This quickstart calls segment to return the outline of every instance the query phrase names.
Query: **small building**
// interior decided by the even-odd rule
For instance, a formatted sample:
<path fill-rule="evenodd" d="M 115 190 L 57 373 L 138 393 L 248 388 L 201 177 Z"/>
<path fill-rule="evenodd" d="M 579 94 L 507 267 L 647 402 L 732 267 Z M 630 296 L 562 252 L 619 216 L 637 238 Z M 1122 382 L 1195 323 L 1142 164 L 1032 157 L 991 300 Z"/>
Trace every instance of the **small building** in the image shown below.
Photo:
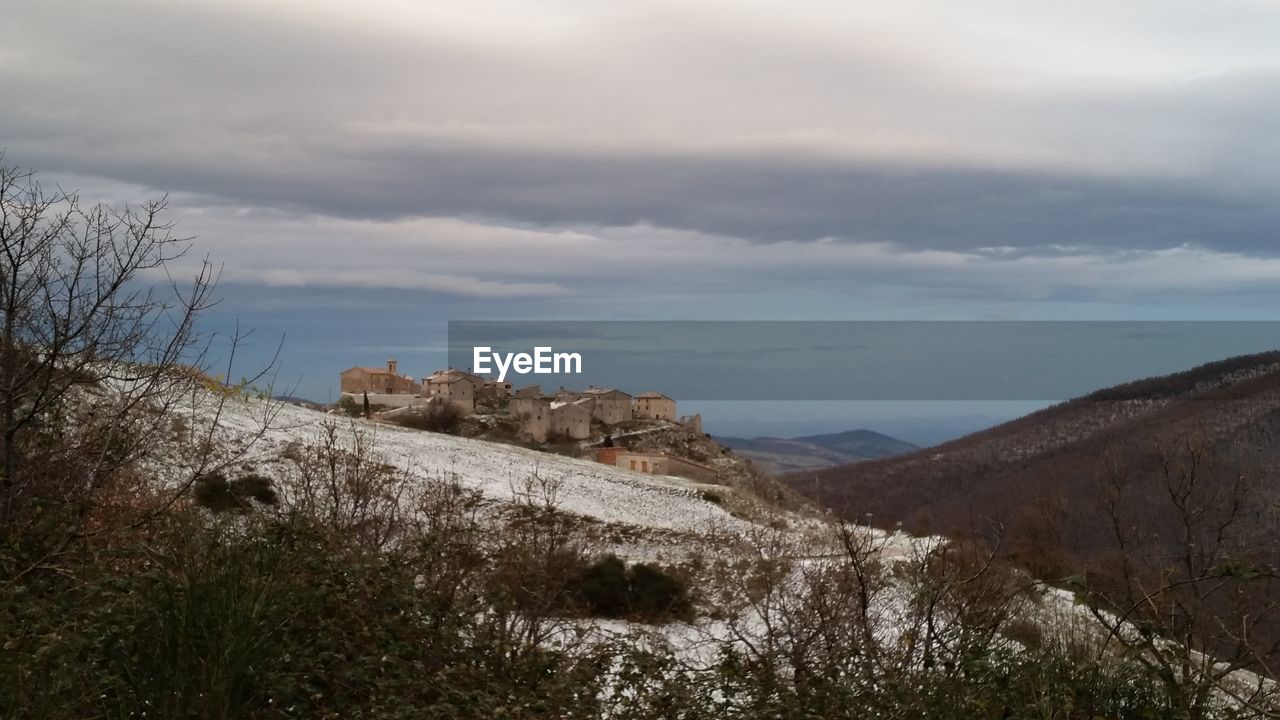
<path fill-rule="evenodd" d="M 513 417 L 519 420 L 522 433 L 531 439 L 538 442 L 545 442 L 551 433 L 551 399 L 541 396 L 522 396 L 518 396 L 512 398 L 509 405 L 509 410 Z"/>
<path fill-rule="evenodd" d="M 615 447 L 611 448 L 598 448 L 596 455 L 597 462 L 633 471 L 646 473 L 663 475 L 667 474 L 667 459 L 664 454 L 635 451 L 624 448 Z"/>
<path fill-rule="evenodd" d="M 508 404 L 508 412 L 514 417 L 518 419 L 530 414 L 543 405 L 549 405 L 550 399 L 540 394 L 528 394 L 521 392 L 517 392 L 510 400 Z"/>
<path fill-rule="evenodd" d="M 590 405 L 581 401 L 552 401 L 550 405 L 551 433 L 556 436 L 560 436 L 575 440 L 587 439 L 590 435 L 590 428 L 591 412 Z"/>
<path fill-rule="evenodd" d="M 535 384 L 533 385 L 526 386 L 514 391 L 513 396 L 515 398 L 532 398 L 541 397 L 544 395 L 539 385 Z"/>
<path fill-rule="evenodd" d="M 422 387 L 410 377 L 399 375 L 397 371 L 397 361 L 389 358 L 386 368 L 363 367 L 357 366 L 340 372 L 340 389 L 342 393 L 357 395 L 365 393 L 378 394 L 397 394 L 418 395 Z"/>
<path fill-rule="evenodd" d="M 527 436 L 537 442 L 544 442 L 554 437 L 582 440 L 590 437 L 590 424 L 591 416 L 590 405 L 578 401 L 560 400 L 545 396 L 522 396 L 518 393 L 509 402 L 508 410 L 520 423 L 521 431 Z"/>
<path fill-rule="evenodd" d="M 630 395 L 622 391 L 610 388 L 602 388 L 590 387 L 581 395 L 592 400 L 592 416 L 607 426 L 623 422 L 632 418 L 632 399 Z"/>
<path fill-rule="evenodd" d="M 513 387 L 511 383 L 494 379 L 485 379 L 479 391 L 481 395 L 495 400 L 506 398 L 511 396 Z"/>
<path fill-rule="evenodd" d="M 617 456 L 622 453 L 628 452 L 628 449 L 624 447 L 601 447 L 596 449 L 595 454 L 595 458 L 597 462 L 608 465 L 616 465 Z"/>
<path fill-rule="evenodd" d="M 657 392 L 646 392 L 634 397 L 633 411 L 634 417 L 643 419 L 662 420 L 676 422 L 676 400 Z"/>
<path fill-rule="evenodd" d="M 448 402 L 466 414 L 474 413 L 476 408 L 476 400 L 484 385 L 484 378 L 459 370 L 451 370 L 438 371 L 423 379 L 423 397 L 430 401 L 438 400 Z"/>

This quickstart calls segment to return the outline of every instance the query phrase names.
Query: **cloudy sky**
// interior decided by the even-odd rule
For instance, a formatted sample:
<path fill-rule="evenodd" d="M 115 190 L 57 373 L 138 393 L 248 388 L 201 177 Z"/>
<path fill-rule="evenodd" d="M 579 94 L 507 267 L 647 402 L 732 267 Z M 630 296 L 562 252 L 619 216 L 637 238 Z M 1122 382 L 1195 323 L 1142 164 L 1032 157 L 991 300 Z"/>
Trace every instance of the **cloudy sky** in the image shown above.
<path fill-rule="evenodd" d="M 398 354 L 403 365 L 424 372 L 441 357 L 447 319 L 1267 318 L 1280 298 L 1280 42 L 1280 4 L 1261 0 L 1005 2 L 674 0 L 464 0 L 86 2 L 0 0 L 6 31 L 0 49 L 0 142 L 7 162 L 32 167 L 94 199 L 133 200 L 168 193 L 175 220 L 223 269 L 223 302 L 212 322 L 256 326 L 261 340 L 287 333 L 283 367 L 306 395 L 325 400 L 341 368 Z"/>

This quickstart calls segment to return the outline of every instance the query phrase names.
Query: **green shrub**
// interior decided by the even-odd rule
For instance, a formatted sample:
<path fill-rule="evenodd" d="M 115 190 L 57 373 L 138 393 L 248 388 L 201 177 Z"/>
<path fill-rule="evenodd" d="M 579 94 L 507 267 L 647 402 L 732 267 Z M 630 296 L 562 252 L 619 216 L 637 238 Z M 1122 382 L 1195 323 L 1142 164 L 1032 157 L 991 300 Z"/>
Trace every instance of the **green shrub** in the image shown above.
<path fill-rule="evenodd" d="M 631 589 L 625 562 L 616 556 L 610 555 L 597 562 L 585 571 L 577 588 L 579 596 L 590 613 L 594 615 L 613 618 L 624 617 L 630 610 Z"/>
<path fill-rule="evenodd" d="M 231 482 L 230 487 L 232 493 L 241 497 L 250 498 L 264 505 L 273 506 L 278 505 L 279 499 L 272 486 L 272 479 L 256 474 L 248 474 Z"/>
<path fill-rule="evenodd" d="M 657 621 L 689 617 L 692 610 L 687 583 L 654 564 L 642 563 L 628 568 L 624 560 L 609 554 L 585 570 L 577 585 L 576 593 L 584 608 L 592 615 L 613 618 L 626 618 L 649 621 Z"/>
<path fill-rule="evenodd" d="M 687 618 L 691 611 L 687 582 L 663 570 L 655 564 L 641 563 L 630 568 L 630 593 L 629 602 L 631 614 L 643 619 Z"/>
<path fill-rule="evenodd" d="M 197 504 L 215 513 L 220 513 L 228 511 L 243 512 L 251 509 L 253 500 L 265 505 L 276 505 L 279 501 L 269 478 L 255 474 L 250 474 L 229 482 L 220 472 L 198 477 L 193 486 L 193 495 Z"/>

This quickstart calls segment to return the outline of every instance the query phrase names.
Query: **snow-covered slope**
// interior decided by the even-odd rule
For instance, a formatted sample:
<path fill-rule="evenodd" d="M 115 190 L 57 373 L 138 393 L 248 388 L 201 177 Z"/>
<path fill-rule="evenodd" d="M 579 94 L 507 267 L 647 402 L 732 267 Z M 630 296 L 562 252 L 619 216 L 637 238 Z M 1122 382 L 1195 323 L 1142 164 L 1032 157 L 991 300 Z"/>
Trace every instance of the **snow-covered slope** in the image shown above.
<path fill-rule="evenodd" d="M 317 441 L 326 423 L 338 423 L 343 429 L 366 433 L 381 460 L 424 480 L 449 476 L 497 503 L 511 502 L 532 473 L 555 482 L 558 508 L 566 512 L 642 531 L 611 551 L 636 559 L 654 552 L 658 537 L 667 548 L 694 551 L 703 546 L 704 533 L 734 533 L 746 538 L 767 525 L 772 531 L 783 527 L 788 539 L 774 549 L 799 562 L 786 583 L 797 582 L 802 568 L 840 560 L 831 537 L 822 537 L 820 520 L 761 507 L 765 514 L 749 520 L 726 511 L 723 496 L 740 490 L 633 472 L 592 462 L 513 446 L 348 419 L 296 406 L 234 396 L 221 399 L 211 393 L 195 393 L 185 413 L 195 438 L 214 424 L 214 445 L 235 458 L 230 468 L 269 475 L 291 471 L 287 455 Z M 709 662 L 719 643 L 752 636 L 763 630 L 757 607 L 747 606 L 730 633 L 726 621 L 705 619 L 691 624 L 673 624 L 654 628 L 621 622 L 588 622 L 605 637 L 656 634 L 678 650 L 687 662 Z M 1050 631 L 1070 627 L 1101 634 L 1106 631 L 1070 593 L 1047 586 L 1010 611 Z M 909 561 L 912 554 L 942 542 L 941 538 L 913 538 L 900 534 L 886 536 L 868 527 L 865 531 L 880 541 L 880 556 L 889 562 Z M 882 630 L 891 637 L 903 627 L 898 619 L 908 607 L 902 589 L 891 583 L 876 598 L 876 614 L 885 618 Z M 153 464 L 157 472 L 170 473 L 169 481 L 190 476 L 199 460 L 176 453 Z M 1245 688 L 1258 684 L 1257 677 L 1240 670 L 1232 676 Z M 767 546 L 760 546 L 760 557 L 768 557 Z M 720 503 L 707 499 L 712 492 L 721 498 Z M 565 626 L 573 629 L 583 624 L 575 621 Z"/>
<path fill-rule="evenodd" d="M 235 397 L 223 402 L 217 418 L 216 444 L 245 454 L 236 464 L 270 475 L 285 469 L 282 457 L 290 445 L 315 443 L 323 423 L 340 422 L 368 435 L 382 460 L 422 478 L 454 476 L 463 484 L 496 501 L 512 501 L 514 493 L 532 473 L 556 482 L 559 509 L 601 521 L 658 530 L 699 532 L 714 528 L 722 530 L 745 524 L 730 514 L 721 504 L 707 499 L 711 490 L 722 497 L 729 489 L 671 477 L 637 473 L 587 460 L 571 458 L 513 446 L 343 418 L 292 405 Z M 195 426 L 205 426 L 214 420 L 218 405 L 212 396 L 197 398 L 188 410 Z"/>

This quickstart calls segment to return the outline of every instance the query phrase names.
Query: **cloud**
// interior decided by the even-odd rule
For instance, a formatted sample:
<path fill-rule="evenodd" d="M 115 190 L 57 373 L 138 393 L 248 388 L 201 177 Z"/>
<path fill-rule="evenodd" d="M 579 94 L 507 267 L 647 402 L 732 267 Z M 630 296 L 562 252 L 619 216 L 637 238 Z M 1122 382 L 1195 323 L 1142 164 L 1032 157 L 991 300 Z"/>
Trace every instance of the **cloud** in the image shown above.
<path fill-rule="evenodd" d="M 356 220 L 326 216 L 212 207 L 179 214 L 180 228 L 200 236 L 199 246 L 220 258 L 253 257 L 253 266 L 232 259 L 224 272 L 225 281 L 281 287 L 416 290 L 487 299 L 575 300 L 580 310 L 645 304 L 651 307 L 743 292 L 784 294 L 798 288 L 844 295 L 879 286 L 906 289 L 921 298 L 951 299 L 981 297 L 1006 301 L 1034 301 L 1074 294 L 1114 300 L 1168 292 L 1216 294 L 1225 291 L 1266 291 L 1280 283 L 1280 259 L 1188 244 L 1157 249 L 1054 246 L 1027 248 L 994 247 L 946 249 L 913 247 L 908 244 L 825 239 L 763 243 L 752 239 L 647 225 L 581 227 L 572 231 L 501 225 L 496 222 L 453 218 L 408 218 L 397 220 Z"/>
<path fill-rule="evenodd" d="M 327 268 L 282 268 L 258 270 L 233 265 L 225 268 L 221 279 L 233 283 L 261 284 L 269 287 L 314 288 L 371 288 L 395 290 L 421 290 L 477 298 L 502 299 L 561 297 L 572 294 L 568 289 L 555 283 L 523 283 L 481 279 L 463 275 L 419 273 L 388 268 L 370 270 L 339 267 Z"/>
<path fill-rule="evenodd" d="M 845 294 L 876 287 L 944 297 L 1019 299 L 1265 288 L 1276 281 L 1280 144 L 1273 131 L 1280 50 L 1270 36 L 1280 10 L 1266 3 L 1236 0 L 1208 8 L 1191 2 L 973 3 L 854 3 L 812 0 L 786 7 L 762 0 L 647 0 L 631 3 L 376 0 L 368 3 L 308 2 L 75 3 L 53 0 L 6 9 L 9 40 L 0 52 L 0 123 L 10 160 L 85 180 L 110 198 L 170 191 L 184 231 L 201 235 L 201 247 L 226 260 L 229 281 L 281 287 L 411 290 L 498 301 L 569 301 L 606 288 L 617 303 L 663 303 L 720 293 L 819 288 Z"/>

